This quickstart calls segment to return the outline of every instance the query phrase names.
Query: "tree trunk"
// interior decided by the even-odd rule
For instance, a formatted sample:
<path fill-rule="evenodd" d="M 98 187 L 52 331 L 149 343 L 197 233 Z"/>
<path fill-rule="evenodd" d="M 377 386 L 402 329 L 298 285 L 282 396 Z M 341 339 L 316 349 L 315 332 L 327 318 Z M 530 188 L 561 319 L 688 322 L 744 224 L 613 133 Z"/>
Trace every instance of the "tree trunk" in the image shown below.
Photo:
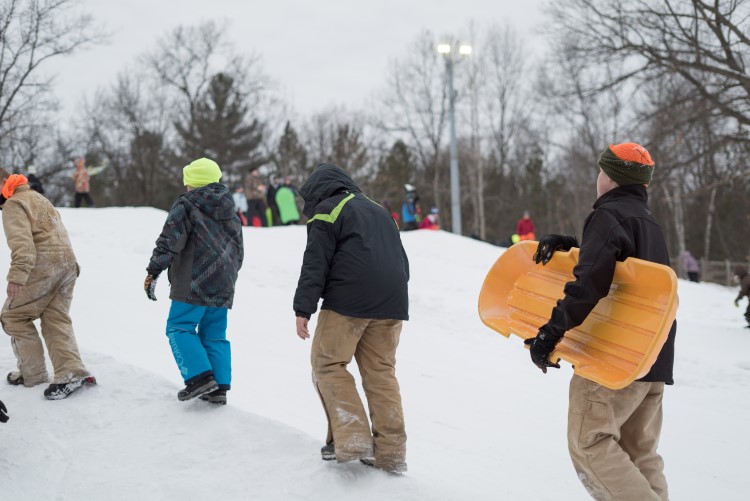
<path fill-rule="evenodd" d="M 715 186 L 711 191 L 710 195 L 709 202 L 707 209 L 706 222 L 706 227 L 704 235 L 704 243 L 703 256 L 706 260 L 710 258 L 710 252 L 711 234 L 712 228 L 713 218 L 715 211 L 715 200 L 717 188 Z"/>

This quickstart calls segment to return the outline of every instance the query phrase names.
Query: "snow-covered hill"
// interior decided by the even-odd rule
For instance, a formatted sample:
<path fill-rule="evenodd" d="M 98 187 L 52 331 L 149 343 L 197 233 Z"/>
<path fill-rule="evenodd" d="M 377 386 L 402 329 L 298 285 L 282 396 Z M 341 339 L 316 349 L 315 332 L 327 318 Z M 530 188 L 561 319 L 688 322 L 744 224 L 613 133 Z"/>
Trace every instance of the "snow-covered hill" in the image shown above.
<path fill-rule="evenodd" d="M 18 500 L 247 500 L 323 499 L 328 500 L 586 500 L 569 460 L 565 436 L 570 367 L 544 375 L 531 364 L 517 339 L 508 340 L 484 327 L 476 315 L 476 299 L 485 274 L 502 249 L 442 232 L 419 231 L 401 235 L 411 262 L 411 320 L 404 326 L 397 366 L 407 423 L 409 473 L 402 478 L 392 478 L 358 464 L 336 465 L 318 459 L 325 432 L 324 415 L 310 381 L 309 343 L 296 338 L 291 304 L 305 243 L 305 227 L 245 229 L 246 256 L 228 326 L 233 351 L 234 379 L 228 407 L 216 408 L 202 402 L 177 402 L 176 393 L 182 384 L 163 332 L 169 304 L 166 279 L 157 285 L 158 302 L 147 301 L 142 286 L 146 264 L 166 214 L 153 208 L 61 209 L 82 268 L 71 313 L 83 357 L 100 382 L 59 403 L 43 400 L 41 388 L 0 387 L 0 397 L 7 405 L 12 419 L 0 428 L 0 499 Z M 661 449 L 673 500 L 742 499 L 750 489 L 745 458 L 750 441 L 744 431 L 750 411 L 750 330 L 743 329 L 742 313 L 731 304 L 737 289 L 681 281 L 675 386 L 667 388 Z M 8 342 L 0 342 L 0 369 L 11 370 L 15 361 Z M 0 243 L 0 270 L 8 269 L 8 250 Z"/>

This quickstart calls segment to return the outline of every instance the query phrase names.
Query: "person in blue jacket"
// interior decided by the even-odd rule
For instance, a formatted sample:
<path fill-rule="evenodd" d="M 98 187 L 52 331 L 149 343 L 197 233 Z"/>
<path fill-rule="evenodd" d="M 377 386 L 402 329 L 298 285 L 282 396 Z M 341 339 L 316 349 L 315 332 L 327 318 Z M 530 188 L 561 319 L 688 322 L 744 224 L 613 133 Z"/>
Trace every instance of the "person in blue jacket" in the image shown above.
<path fill-rule="evenodd" d="M 168 270 L 172 300 L 166 331 L 173 354 L 186 385 L 177 395 L 181 401 L 198 397 L 216 404 L 226 404 L 226 393 L 231 383 L 231 355 L 229 342 L 226 338 L 227 314 L 233 303 L 235 285 L 244 254 L 241 222 L 235 211 L 233 198 L 228 189 L 219 182 L 222 174 L 218 165 L 210 159 L 200 158 L 183 169 L 184 184 L 188 191 L 180 196 L 172 206 L 147 268 L 148 273 L 144 286 L 148 298 L 156 301 L 155 288 L 157 279 L 164 270 Z"/>
<path fill-rule="evenodd" d="M 406 231 L 415 230 L 417 229 L 421 219 L 421 211 L 419 205 L 419 197 L 414 186 L 410 184 L 405 184 L 404 187 L 406 193 L 404 202 L 402 205 L 402 230 Z"/>

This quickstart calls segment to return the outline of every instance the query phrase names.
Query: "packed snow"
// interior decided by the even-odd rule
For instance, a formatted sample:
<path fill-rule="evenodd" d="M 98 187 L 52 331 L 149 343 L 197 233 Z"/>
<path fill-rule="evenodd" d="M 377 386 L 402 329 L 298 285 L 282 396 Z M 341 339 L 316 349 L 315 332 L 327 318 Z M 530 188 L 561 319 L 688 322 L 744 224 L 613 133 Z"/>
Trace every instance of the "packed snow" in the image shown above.
<path fill-rule="evenodd" d="M 166 276 L 157 285 L 157 302 L 148 301 L 142 289 L 146 264 L 167 213 L 151 208 L 60 209 L 82 268 L 71 310 L 84 361 L 100 382 L 61 401 L 45 401 L 41 386 L 33 388 L 2 386 L 0 396 L 9 409 L 10 421 L 0 427 L 0 498 L 14 501 L 47 499 L 64 500 L 294 500 L 578 500 L 588 498 L 568 459 L 566 440 L 567 388 L 572 370 L 568 365 L 544 375 L 532 365 L 518 338 L 507 339 L 481 325 L 476 312 L 477 295 L 487 271 L 503 249 L 440 231 L 419 231 L 401 234 L 411 264 L 410 315 L 402 334 L 397 366 L 406 416 L 408 473 L 398 479 L 362 465 L 322 462 L 319 453 L 325 437 L 325 417 L 310 379 L 309 342 L 296 337 L 292 301 L 306 239 L 305 227 L 245 228 L 246 255 L 229 321 L 234 370 L 228 406 L 216 407 L 201 401 L 178 402 L 175 393 L 183 386 L 164 332 L 169 303 Z M 746 457 L 750 440 L 744 432 L 750 412 L 750 333 L 733 301 L 738 288 L 680 281 L 675 385 L 666 388 L 661 446 L 672 500 L 741 499 L 750 489 Z M 0 344 L 0 369 L 13 370 L 15 362 L 8 340 Z M 9 267 L 9 251 L 1 244 L 0 269 Z"/>

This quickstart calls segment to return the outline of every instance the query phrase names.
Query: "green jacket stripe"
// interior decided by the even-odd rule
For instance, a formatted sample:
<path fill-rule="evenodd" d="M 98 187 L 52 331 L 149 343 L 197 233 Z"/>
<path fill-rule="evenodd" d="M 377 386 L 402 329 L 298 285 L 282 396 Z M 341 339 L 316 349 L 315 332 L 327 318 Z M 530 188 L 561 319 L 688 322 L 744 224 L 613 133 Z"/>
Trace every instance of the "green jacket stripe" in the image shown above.
<path fill-rule="evenodd" d="M 333 223 L 335 222 L 342 210 L 345 204 L 350 200 L 355 197 L 355 194 L 351 193 L 340 202 L 333 210 L 330 214 L 317 214 L 313 217 L 308 220 L 307 225 L 316 220 L 319 220 L 324 222 Z"/>

